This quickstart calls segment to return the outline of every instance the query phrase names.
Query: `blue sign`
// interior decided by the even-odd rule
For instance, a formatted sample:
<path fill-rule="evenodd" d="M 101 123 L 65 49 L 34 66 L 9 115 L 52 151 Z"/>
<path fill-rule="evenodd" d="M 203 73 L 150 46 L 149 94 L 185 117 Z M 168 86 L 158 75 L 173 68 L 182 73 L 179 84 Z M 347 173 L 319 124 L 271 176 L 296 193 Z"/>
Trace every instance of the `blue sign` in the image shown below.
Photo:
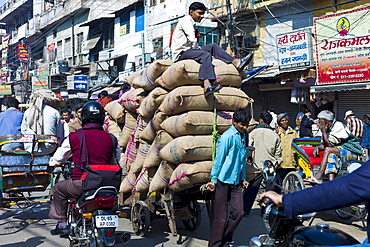
<path fill-rule="evenodd" d="M 74 90 L 88 90 L 88 77 L 86 76 L 74 76 Z"/>

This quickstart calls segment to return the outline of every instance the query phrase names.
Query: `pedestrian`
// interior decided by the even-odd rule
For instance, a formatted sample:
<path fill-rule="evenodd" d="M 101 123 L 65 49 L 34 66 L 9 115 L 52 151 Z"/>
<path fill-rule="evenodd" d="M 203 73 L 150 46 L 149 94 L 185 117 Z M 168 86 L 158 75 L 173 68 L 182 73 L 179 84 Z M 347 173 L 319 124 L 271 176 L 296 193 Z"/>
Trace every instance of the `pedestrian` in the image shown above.
<path fill-rule="evenodd" d="M 212 56 L 217 59 L 219 59 L 228 64 L 232 64 L 241 72 L 247 64 L 249 64 L 252 59 L 252 54 L 240 59 L 237 59 L 231 56 L 216 44 L 211 44 L 201 47 L 198 44 L 200 34 L 195 27 L 195 23 L 200 23 L 204 16 L 206 9 L 205 4 L 198 2 L 193 2 L 189 7 L 188 15 L 180 19 L 173 31 L 170 40 L 172 52 L 172 57 L 175 62 L 187 59 L 192 59 L 201 64 L 199 71 L 198 79 L 204 82 L 204 92 L 206 97 L 214 92 L 219 91 L 222 87 L 219 85 L 212 85 L 216 80 L 214 69 L 214 65 L 212 63 Z"/>
<path fill-rule="evenodd" d="M 311 112 L 309 109 L 305 109 L 304 111 L 304 115 L 300 123 L 300 125 L 299 134 L 300 138 L 307 137 L 312 137 L 312 126 L 314 122 L 314 120 L 309 116 L 311 116 Z"/>
<path fill-rule="evenodd" d="M 242 188 L 247 188 L 248 184 L 246 180 L 246 160 L 248 152 L 248 134 L 247 129 L 251 116 L 248 110 L 244 108 L 238 108 L 233 115 L 232 126 L 217 140 L 217 151 L 211 172 L 211 182 L 207 183 L 206 187 L 210 190 L 215 189 L 214 212 L 212 222 L 210 239 L 208 245 L 209 247 L 230 246 L 235 229 L 243 218 L 243 196 Z M 230 205 L 230 213 L 228 208 Z"/>
<path fill-rule="evenodd" d="M 108 92 L 106 90 L 102 90 L 104 91 L 101 91 L 99 100 L 96 101 L 100 103 L 103 105 L 104 108 L 108 103 L 112 102 L 112 98 L 108 96 Z"/>
<path fill-rule="evenodd" d="M 15 98 L 11 97 L 6 99 L 5 103 L 4 101 L 5 111 L 0 113 L 0 136 L 11 135 L 15 134 L 16 135 L 20 135 L 21 133 L 21 125 L 23 117 L 23 113 L 19 111 L 19 101 Z M 22 149 L 24 148 L 23 143 L 18 143 L 14 142 L 16 143 L 7 143 L 1 146 L 1 150 L 4 151 L 9 151 L 18 149 Z"/>
<path fill-rule="evenodd" d="M 280 137 L 280 145 L 282 152 L 282 160 L 281 164 L 277 168 L 277 176 L 278 182 L 281 186 L 283 180 L 288 173 L 296 170 L 297 164 L 295 154 L 291 147 L 292 141 L 293 139 L 298 138 L 298 134 L 293 128 L 289 126 L 289 117 L 287 113 L 282 113 L 277 116 L 278 127 L 276 131 Z"/>
<path fill-rule="evenodd" d="M 25 111 L 21 126 L 21 130 L 22 134 L 39 135 L 55 135 L 60 139 L 63 132 L 62 127 L 60 121 L 60 115 L 58 111 L 52 106 L 55 102 L 59 100 L 54 93 L 49 89 L 41 88 L 34 91 L 31 95 L 29 107 L 30 108 Z M 32 143 L 25 143 L 24 145 L 26 150 L 31 153 L 32 151 L 38 155 L 42 155 L 51 153 L 55 151 L 57 145 L 53 143 L 36 143 L 34 149 L 32 149 Z"/>
<path fill-rule="evenodd" d="M 76 105 L 75 109 L 76 119 L 73 121 L 68 125 L 69 129 L 69 133 L 74 132 L 79 129 L 82 128 L 81 112 L 84 105 L 84 103 L 80 103 Z"/>
<path fill-rule="evenodd" d="M 363 136 L 364 129 L 363 122 L 355 116 L 352 110 L 347 110 L 349 111 L 346 111 L 344 120 L 345 120 L 346 127 L 350 130 L 353 135 L 360 140 Z"/>
<path fill-rule="evenodd" d="M 249 135 L 249 146 L 254 147 L 255 149 L 252 155 L 253 159 L 252 165 L 258 170 L 261 171 L 263 162 L 269 160 L 274 164 L 279 165 L 282 160 L 282 155 L 280 145 L 280 138 L 278 134 L 271 128 L 270 124 L 272 120 L 271 114 L 265 111 L 260 114 L 259 123 L 256 128 Z M 248 216 L 252 208 L 255 199 L 264 176 L 260 173 L 249 182 L 249 186 L 244 192 L 243 198 L 244 204 L 244 216 Z"/>
<path fill-rule="evenodd" d="M 74 118 L 72 118 L 72 113 L 70 109 L 66 109 L 62 111 L 62 118 L 61 123 L 63 130 L 63 135 L 62 139 L 63 139 L 69 135 L 69 124 L 74 121 Z"/>
<path fill-rule="evenodd" d="M 89 164 L 110 165 L 115 156 L 119 162 L 120 152 L 119 145 L 113 145 L 117 142 L 116 138 L 103 130 L 102 126 L 105 116 L 104 108 L 98 103 L 93 101 L 85 104 L 81 113 L 83 128 L 76 132 L 71 133 L 63 142 L 50 160 L 49 166 L 59 166 L 72 155 L 72 161 L 80 167 L 85 167 L 84 164 Z M 55 229 L 50 232 L 53 235 L 67 235 L 69 232 L 69 227 L 67 224 L 67 204 L 69 198 L 77 199 L 83 194 L 82 185 L 82 178 L 84 171 L 76 167 L 73 167 L 71 178 L 66 180 L 61 181 L 56 184 L 53 189 L 53 198 L 50 209 L 49 217 L 58 221 Z"/>
<path fill-rule="evenodd" d="M 361 141 L 361 146 L 365 149 L 367 150 L 367 154 L 369 157 L 370 151 L 370 115 L 367 114 L 363 116 L 364 130 L 364 135 Z"/>
<path fill-rule="evenodd" d="M 308 109 L 306 104 L 302 104 L 300 108 L 301 111 L 297 114 L 296 119 L 296 130 L 299 130 L 300 125 L 303 118 L 305 114 L 305 111 Z"/>
<path fill-rule="evenodd" d="M 315 176 L 308 179 L 310 182 L 321 183 L 322 181 L 322 176 L 324 173 L 329 176 L 329 180 L 333 180 L 336 173 L 338 173 L 341 167 L 347 164 L 351 160 L 357 160 L 358 155 L 362 155 L 362 149 L 358 140 L 349 130 L 344 124 L 339 121 L 336 121 L 333 113 L 325 109 L 318 114 L 319 123 L 319 127 L 322 133 L 322 144 L 315 147 L 313 154 L 314 157 L 318 157 L 320 151 L 324 151 L 319 170 Z"/>
<path fill-rule="evenodd" d="M 277 115 L 274 111 L 274 108 L 273 107 L 269 107 L 267 111 L 267 112 L 271 114 L 272 118 L 272 120 L 270 124 L 270 126 L 273 128 L 271 129 L 275 129 L 277 126 Z"/>
<path fill-rule="evenodd" d="M 126 82 L 124 82 L 122 86 L 121 87 L 121 88 L 118 98 L 121 98 L 122 95 L 127 92 L 131 89 L 131 86 Z"/>

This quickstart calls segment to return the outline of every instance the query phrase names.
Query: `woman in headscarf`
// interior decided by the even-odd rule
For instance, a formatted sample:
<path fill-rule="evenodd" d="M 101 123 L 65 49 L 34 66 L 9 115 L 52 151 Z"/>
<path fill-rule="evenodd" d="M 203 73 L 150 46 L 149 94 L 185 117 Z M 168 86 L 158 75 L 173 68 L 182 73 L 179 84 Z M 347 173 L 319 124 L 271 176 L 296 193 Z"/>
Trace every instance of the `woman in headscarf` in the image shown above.
<path fill-rule="evenodd" d="M 34 91 L 31 95 L 29 107 L 30 108 L 25 111 L 21 127 L 22 134 L 53 135 L 61 137 L 62 133 L 62 129 L 60 121 L 60 115 L 58 111 L 51 105 L 60 99 L 58 99 L 54 92 L 49 89 L 42 88 Z M 34 147 L 33 151 L 39 155 L 48 154 L 56 150 L 56 145 L 51 143 L 39 143 Z M 28 152 L 32 152 L 32 143 L 25 143 L 25 148 Z"/>

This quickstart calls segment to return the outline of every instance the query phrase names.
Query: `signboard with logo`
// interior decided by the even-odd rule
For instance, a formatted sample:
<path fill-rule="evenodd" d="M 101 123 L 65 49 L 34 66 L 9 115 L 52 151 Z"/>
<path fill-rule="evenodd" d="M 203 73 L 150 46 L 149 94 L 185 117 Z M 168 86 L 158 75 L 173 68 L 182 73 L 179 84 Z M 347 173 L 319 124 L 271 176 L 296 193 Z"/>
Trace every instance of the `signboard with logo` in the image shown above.
<path fill-rule="evenodd" d="M 314 19 L 314 24 L 317 49 L 316 50 L 317 74 L 317 84 L 323 84 L 341 83 L 370 81 L 370 37 L 368 24 L 370 21 L 370 7 L 360 9 L 339 13 Z"/>
<path fill-rule="evenodd" d="M 11 85 L 0 85 L 0 95 L 12 95 L 12 90 Z"/>
<path fill-rule="evenodd" d="M 28 50 L 23 44 L 22 44 L 18 44 L 18 60 L 21 61 L 28 61 L 28 55 L 29 57 Z"/>
<path fill-rule="evenodd" d="M 33 91 L 40 88 L 48 88 L 48 77 L 42 76 L 32 76 L 32 89 Z"/>
<path fill-rule="evenodd" d="M 67 76 L 67 89 L 70 90 L 88 90 L 88 76 L 79 76 L 73 75 L 75 76 Z"/>
<path fill-rule="evenodd" d="M 308 67 L 313 66 L 312 52 L 312 48 L 311 29 L 304 29 L 275 36 L 277 37 L 277 44 L 279 64 L 279 70 L 288 70 L 301 67 Z"/>

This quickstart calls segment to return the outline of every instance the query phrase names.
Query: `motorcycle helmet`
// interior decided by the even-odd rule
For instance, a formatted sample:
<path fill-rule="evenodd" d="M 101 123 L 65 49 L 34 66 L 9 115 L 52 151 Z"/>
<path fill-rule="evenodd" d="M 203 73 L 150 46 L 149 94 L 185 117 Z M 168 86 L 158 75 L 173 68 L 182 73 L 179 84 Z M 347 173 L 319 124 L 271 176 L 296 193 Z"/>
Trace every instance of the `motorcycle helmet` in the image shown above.
<path fill-rule="evenodd" d="M 98 123 L 103 124 L 104 122 L 105 116 L 105 112 L 104 108 L 99 102 L 91 101 L 92 102 L 87 102 L 83 107 L 81 113 L 82 126 L 89 122 L 90 123 Z"/>

